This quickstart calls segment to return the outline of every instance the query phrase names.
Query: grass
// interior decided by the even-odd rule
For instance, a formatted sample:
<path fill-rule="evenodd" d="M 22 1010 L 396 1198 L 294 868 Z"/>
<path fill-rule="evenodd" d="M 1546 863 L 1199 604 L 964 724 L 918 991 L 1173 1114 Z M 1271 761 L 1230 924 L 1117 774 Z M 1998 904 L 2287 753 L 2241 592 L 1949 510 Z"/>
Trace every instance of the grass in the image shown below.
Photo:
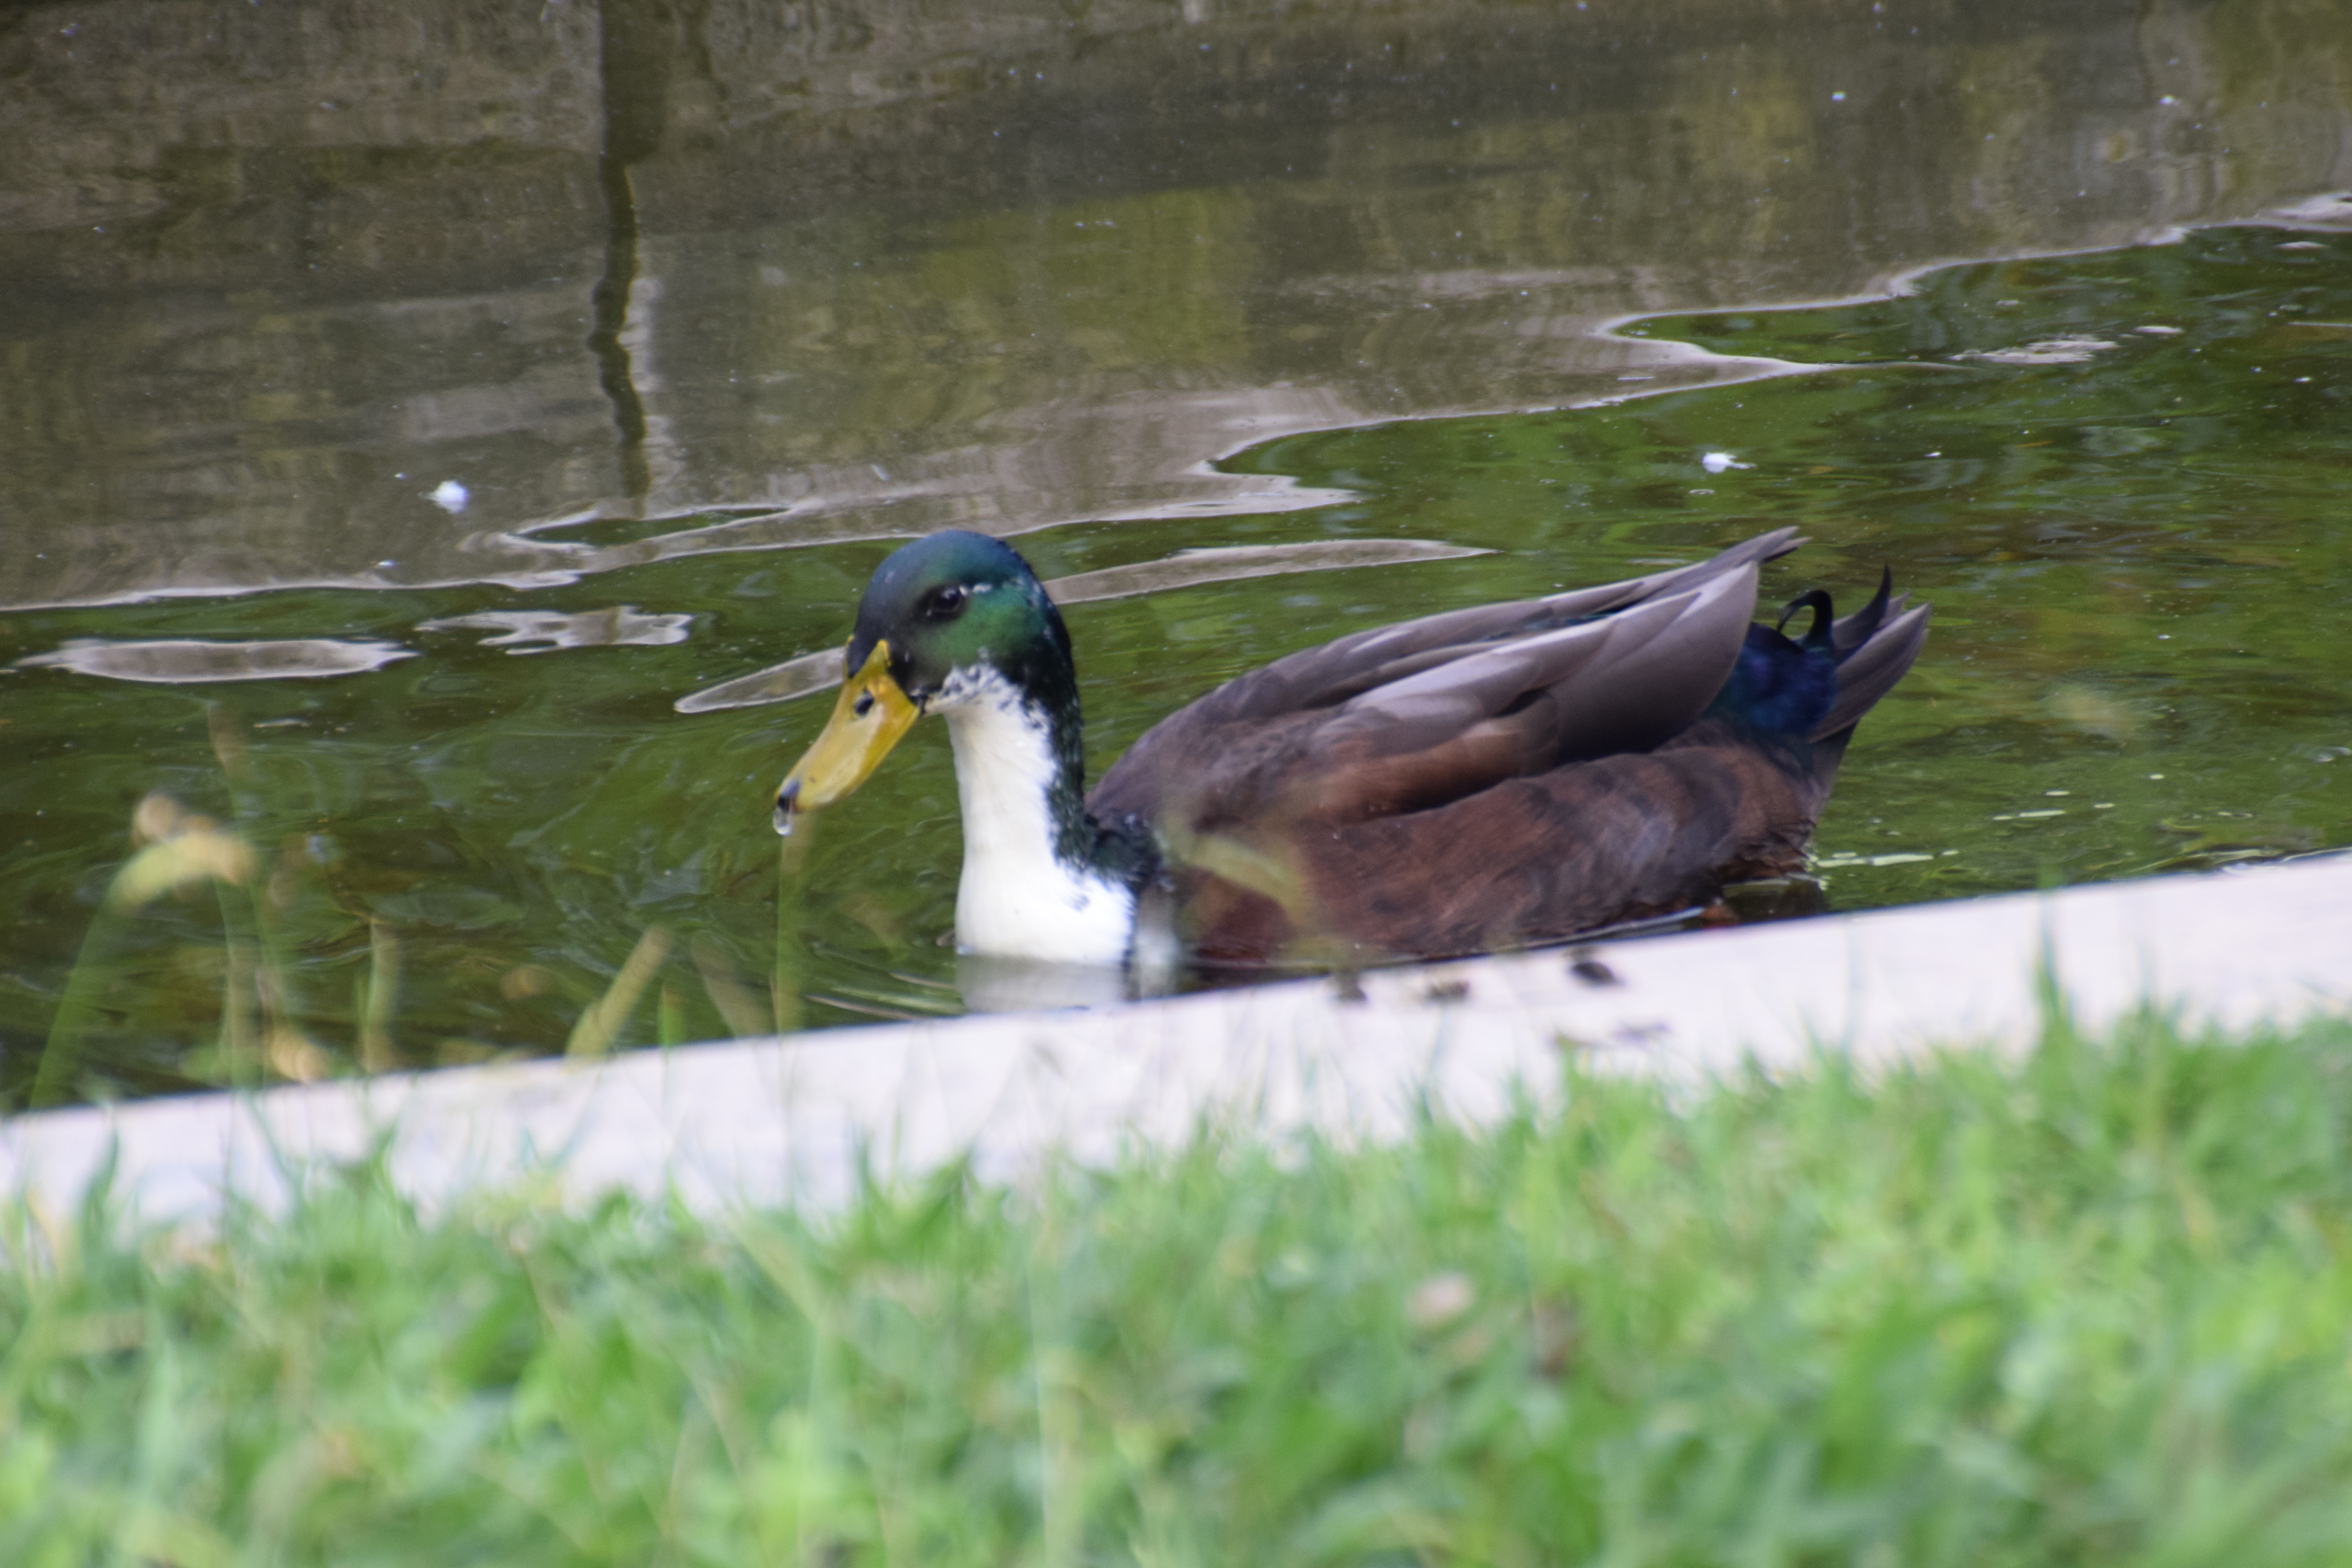
<path fill-rule="evenodd" d="M 576 1214 L 517 1190 L 424 1217 L 369 1163 L 320 1182 L 283 1218 L 236 1213 L 215 1237 L 127 1233 L 103 1197 L 70 1219 L 16 1213 L 0 1291 L 0 1562 L 211 1563 L 2307 1563 L 2352 1560 L 2352 1024 L 2225 1042 L 2142 1019 L 2096 1041 L 2058 1028 L 2022 1063 L 1958 1055 L 1866 1080 L 1831 1062 L 1801 1078 L 1676 1095 L 1637 1081 L 1574 1080 L 1566 1110 L 1475 1131 L 1430 1123 L 1397 1147 L 1281 1149 L 1208 1133 L 1185 1151 L 1005 1194 L 951 1174 L 813 1220 L 769 1211 L 704 1220 L 618 1200 Z"/>
<path fill-rule="evenodd" d="M 138 966 L 123 961 L 151 905 L 209 894 L 221 914 L 217 966 L 209 947 L 184 947 L 210 992 L 195 1013 L 218 1012 L 218 1040 L 209 1049 L 183 1052 L 176 1068 L 196 1080 L 248 1089 L 270 1080 L 315 1081 L 341 1071 L 383 1072 L 407 1067 L 391 1036 L 402 986 L 402 941 L 393 924 L 366 921 L 367 972 L 354 977 L 345 1039 L 324 1045 L 311 1034 L 323 1020 L 300 1006 L 297 953 L 320 942 L 320 931 L 286 917 L 286 888 L 298 859 L 289 849 L 267 857 L 247 833 L 186 808 L 161 791 L 142 796 L 132 815 L 130 854 L 110 879 L 64 981 L 46 1038 L 34 1058 L 23 1100 L 33 1110 L 69 1103 L 107 1080 L 102 1056 L 90 1044 L 105 1033 L 107 1002 L 141 986 Z M 801 1016 L 793 919 L 800 913 L 804 851 L 787 843 L 781 859 L 777 949 L 772 994 L 763 998 L 736 974 L 723 944 L 703 932 L 693 950 L 703 992 L 734 1037 L 789 1032 Z M 586 1002 L 566 1035 L 565 1056 L 599 1057 L 612 1050 L 672 951 L 673 933 L 658 924 L 646 925 L 603 992 Z M 656 1040 L 666 1047 L 696 1039 L 679 987 L 665 983 L 655 1008 Z M 11 1108 L 10 1072 L 0 1068 L 0 1114 Z M 223 746 L 224 772 L 237 752 Z"/>

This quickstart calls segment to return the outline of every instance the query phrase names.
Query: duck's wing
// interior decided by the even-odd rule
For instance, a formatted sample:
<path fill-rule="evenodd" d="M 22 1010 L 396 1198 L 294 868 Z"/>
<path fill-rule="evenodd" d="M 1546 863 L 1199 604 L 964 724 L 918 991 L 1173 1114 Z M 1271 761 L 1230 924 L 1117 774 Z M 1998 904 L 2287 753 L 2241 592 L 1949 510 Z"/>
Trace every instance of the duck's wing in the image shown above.
<path fill-rule="evenodd" d="M 1107 773 L 1089 802 L 1097 814 L 1182 831 L 1213 831 L 1227 824 L 1308 819 L 1348 821 L 1441 804 L 1563 763 L 1654 747 L 1703 713 L 1728 676 L 1753 614 L 1759 565 L 1796 545 L 1793 529 L 1757 537 L 1692 567 L 1537 600 L 1453 612 L 1356 635 L 1288 658 L 1228 684 L 1157 726 Z"/>
<path fill-rule="evenodd" d="M 1511 779 L 1423 809 L 1315 822 L 1307 831 L 1276 832 L 1271 847 L 1259 853 L 1177 869 L 1189 896 L 1194 944 L 1209 963 L 1252 963 L 1278 956 L 1303 936 L 1373 954 L 1436 956 L 1539 942 L 1708 902 L 1727 882 L 1797 871 L 1857 720 L 1900 679 L 1926 641 L 1928 605 L 1908 605 L 1884 588 L 1871 605 L 1831 626 L 1842 646 L 1804 650 L 1765 625 L 1748 629 L 1748 651 L 1769 650 L 1783 660 L 1834 659 L 1833 685 L 1803 717 L 1780 726 L 1743 701 L 1722 702 L 1653 750 L 1623 752 Z"/>
<path fill-rule="evenodd" d="M 1316 728 L 1283 781 L 1288 814 L 1344 822 L 1425 808 L 1472 795 L 1504 780 L 1602 756 L 1648 751 L 1687 727 L 1704 712 L 1732 670 L 1756 605 L 1757 569 L 1751 563 L 1682 592 L 1641 603 L 1604 617 L 1486 647 L 1356 696 Z"/>
<path fill-rule="evenodd" d="M 1734 545 L 1704 562 L 1644 576 L 1538 598 L 1444 612 L 1361 632 L 1285 657 L 1226 683 L 1171 717 L 1208 725 L 1272 717 L 1329 707 L 1382 684 L 1464 656 L 1484 646 L 1562 628 L 1652 600 L 1697 588 L 1712 579 L 1788 554 L 1804 542 L 1793 528 L 1784 528 Z"/>

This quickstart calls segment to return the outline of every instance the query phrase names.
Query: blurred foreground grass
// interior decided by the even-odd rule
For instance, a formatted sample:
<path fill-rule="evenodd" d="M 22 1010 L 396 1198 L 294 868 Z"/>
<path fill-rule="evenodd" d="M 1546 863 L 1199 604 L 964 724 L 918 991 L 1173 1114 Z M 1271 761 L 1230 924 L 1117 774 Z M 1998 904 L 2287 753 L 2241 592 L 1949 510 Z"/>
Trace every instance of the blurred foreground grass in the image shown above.
<path fill-rule="evenodd" d="M 1003 1194 L 951 1175 L 814 1220 L 768 1211 L 704 1221 L 618 1200 L 576 1214 L 520 1190 L 421 1215 L 369 1164 L 321 1181 L 282 1219 L 235 1214 L 215 1237 L 129 1234 L 103 1199 L 78 1217 L 13 1212 L 0 1276 L 0 1563 L 2309 1563 L 2352 1558 L 2352 1024 L 2223 1042 L 2145 1020 L 2094 1041 L 2059 1028 L 2023 1063 L 1958 1055 L 1864 1080 L 1832 1062 L 1800 1079 L 1674 1094 L 1640 1082 L 1575 1079 L 1564 1111 L 1474 1132 L 1433 1122 L 1398 1148 L 1265 1147 L 1212 1132 L 1184 1152 Z"/>

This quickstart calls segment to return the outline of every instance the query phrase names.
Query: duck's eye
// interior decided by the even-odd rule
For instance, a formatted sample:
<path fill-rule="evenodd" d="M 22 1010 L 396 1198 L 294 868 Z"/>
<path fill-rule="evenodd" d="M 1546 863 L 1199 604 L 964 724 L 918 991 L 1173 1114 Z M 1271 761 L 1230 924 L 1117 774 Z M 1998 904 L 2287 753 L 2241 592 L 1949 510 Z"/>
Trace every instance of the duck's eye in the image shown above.
<path fill-rule="evenodd" d="M 874 706 L 875 699 L 871 692 L 861 692 L 853 705 L 853 711 L 856 716 L 861 718 L 866 716 Z"/>
<path fill-rule="evenodd" d="M 962 584 L 948 584 L 933 591 L 923 603 L 922 612 L 927 619 L 944 620 L 959 615 L 965 606 L 969 596 L 968 591 Z"/>

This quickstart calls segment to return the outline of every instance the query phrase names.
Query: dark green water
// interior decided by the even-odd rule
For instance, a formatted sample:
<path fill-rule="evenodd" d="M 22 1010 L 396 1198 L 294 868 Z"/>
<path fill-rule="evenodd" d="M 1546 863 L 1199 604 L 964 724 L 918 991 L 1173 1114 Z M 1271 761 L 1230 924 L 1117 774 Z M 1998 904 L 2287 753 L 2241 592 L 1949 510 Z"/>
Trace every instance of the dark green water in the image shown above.
<path fill-rule="evenodd" d="M 1159 716 L 1222 679 L 1297 647 L 1387 619 L 1629 574 L 1795 521 L 1814 542 L 1773 570 L 1766 593 L 1866 594 L 1882 563 L 1937 609 L 1921 664 L 1863 729 L 1817 840 L 1831 906 L 1843 910 L 2225 865 L 2352 844 L 2352 658 L 2342 642 L 2352 577 L 2352 236 L 2220 227 L 2169 246 L 1941 270 L 1907 297 L 1843 307 L 1648 320 L 1631 332 L 1825 367 L 1818 373 L 1558 414 L 1402 423 L 1275 440 L 1227 465 L 1349 492 L 1343 504 L 1259 517 L 1126 521 L 1045 530 L 1019 542 L 1047 578 L 1160 557 L 1182 548 L 1362 537 L 1437 540 L 1495 552 L 1474 558 L 1248 580 L 1073 607 L 1097 771 Z M 824 717 L 827 699 L 681 715 L 680 696 L 838 641 L 884 542 L 685 556 L 541 590 L 306 591 L 15 613 L 0 618 L 0 664 L 48 655 L 77 640 L 378 640 L 411 656 L 339 678 L 147 685 L 38 666 L 0 672 L 0 726 L 20 782 L 0 803 L 0 1104 L 29 1098 L 64 1003 L 44 1094 L 131 1093 L 557 1049 L 650 927 L 674 939 L 618 1043 L 709 1037 L 777 1020 L 819 1025 L 961 1008 L 948 931 L 960 850 L 944 729 L 923 725 L 869 786 L 782 849 L 768 823 L 773 784 Z M 157 791 L 251 847 L 251 874 L 105 908 L 140 800 Z M 645 640 L 530 655 L 484 644 L 497 628 L 424 625 L 483 615 L 588 616 L 621 605 L 676 620 L 620 628 Z M 609 522 L 569 537 L 625 538 Z"/>

